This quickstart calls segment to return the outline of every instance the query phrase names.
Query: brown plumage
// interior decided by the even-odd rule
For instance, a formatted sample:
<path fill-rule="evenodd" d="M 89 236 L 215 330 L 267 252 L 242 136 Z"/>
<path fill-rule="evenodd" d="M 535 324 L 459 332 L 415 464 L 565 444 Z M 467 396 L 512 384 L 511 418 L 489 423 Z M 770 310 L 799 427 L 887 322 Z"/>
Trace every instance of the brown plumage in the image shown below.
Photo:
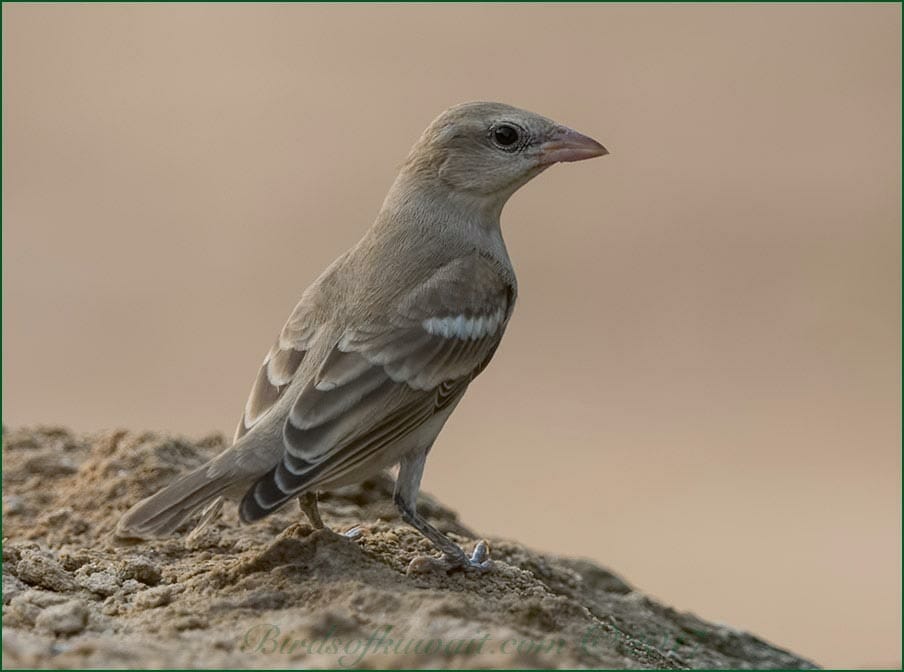
<path fill-rule="evenodd" d="M 217 511 L 223 499 L 239 499 L 242 520 L 256 521 L 295 497 L 362 480 L 395 463 L 401 464 L 395 498 L 403 517 L 443 550 L 445 567 L 487 568 L 484 545 L 471 557 L 416 514 L 416 497 L 426 456 L 440 430 L 473 379 L 485 368 L 500 342 L 514 306 L 518 286 L 499 228 L 500 211 L 514 191 L 555 162 L 580 160 L 607 153 L 599 143 L 535 114 L 497 103 L 469 103 L 451 108 L 434 120 L 414 146 L 384 202 L 375 222 L 358 244 L 341 256 L 306 290 L 267 355 L 254 382 L 232 446 L 205 465 L 132 508 L 119 523 L 117 535 L 141 538 L 169 534 L 200 508 Z M 309 497 L 304 506 L 317 516 Z"/>

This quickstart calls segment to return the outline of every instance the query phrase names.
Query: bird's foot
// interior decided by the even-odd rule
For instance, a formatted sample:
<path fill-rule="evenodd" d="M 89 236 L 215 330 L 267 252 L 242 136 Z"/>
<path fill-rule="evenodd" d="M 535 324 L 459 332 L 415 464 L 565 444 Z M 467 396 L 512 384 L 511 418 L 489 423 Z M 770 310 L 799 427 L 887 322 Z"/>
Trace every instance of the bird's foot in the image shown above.
<path fill-rule="evenodd" d="M 492 569 L 493 563 L 489 556 L 488 542 L 481 540 L 476 545 L 470 557 L 462 550 L 457 554 L 444 553 L 440 558 L 429 556 L 417 556 L 409 564 L 407 568 L 407 574 L 420 574 L 438 571 L 449 573 L 456 571 L 483 573 Z"/>

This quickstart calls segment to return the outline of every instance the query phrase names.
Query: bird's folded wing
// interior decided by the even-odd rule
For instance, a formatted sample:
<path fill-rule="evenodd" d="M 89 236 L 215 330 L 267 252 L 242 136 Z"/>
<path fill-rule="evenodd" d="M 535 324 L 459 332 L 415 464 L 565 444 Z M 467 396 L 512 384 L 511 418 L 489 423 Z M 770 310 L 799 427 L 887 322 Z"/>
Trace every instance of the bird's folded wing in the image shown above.
<path fill-rule="evenodd" d="M 234 436 L 234 443 L 248 432 L 267 414 L 284 394 L 308 351 L 316 332 L 316 325 L 309 319 L 310 311 L 306 300 L 302 299 L 296 307 L 281 331 L 279 337 L 267 354 L 256 377 Z"/>
<path fill-rule="evenodd" d="M 476 255 L 450 262 L 404 296 L 381 320 L 347 328 L 293 404 L 283 429 L 284 451 L 281 462 L 257 482 L 244 498 L 240 511 L 245 521 L 258 519 L 300 492 L 342 477 L 383 449 L 412 432 L 459 398 L 471 380 L 485 367 L 497 347 L 512 307 L 514 289 L 497 273 L 491 261 Z"/>

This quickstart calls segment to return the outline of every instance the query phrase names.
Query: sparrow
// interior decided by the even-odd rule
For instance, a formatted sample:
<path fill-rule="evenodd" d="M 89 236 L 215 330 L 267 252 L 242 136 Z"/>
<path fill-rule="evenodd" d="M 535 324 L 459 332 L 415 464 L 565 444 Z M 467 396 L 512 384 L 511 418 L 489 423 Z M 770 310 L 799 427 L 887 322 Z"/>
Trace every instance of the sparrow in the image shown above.
<path fill-rule="evenodd" d="M 426 460 L 437 436 L 473 380 L 485 369 L 499 345 L 511 317 L 517 294 L 516 277 L 500 229 L 501 210 L 514 192 L 554 163 L 579 161 L 609 153 L 600 143 L 543 116 L 497 102 L 469 102 L 445 110 L 426 129 L 410 151 L 369 230 L 357 244 L 334 261 L 304 293 L 264 359 L 247 400 L 232 445 L 206 463 L 131 508 L 119 521 L 115 534 L 122 538 L 150 538 L 169 535 L 191 516 L 202 511 L 202 524 L 218 513 L 223 501 L 237 501 L 241 521 L 256 522 L 296 498 L 315 527 L 322 527 L 315 493 L 359 482 L 397 464 L 399 468 L 393 498 L 403 520 L 421 533 L 443 554 L 436 561 L 447 569 L 486 570 L 491 566 L 485 541 L 479 542 L 471 555 L 417 513 L 417 497 Z"/>

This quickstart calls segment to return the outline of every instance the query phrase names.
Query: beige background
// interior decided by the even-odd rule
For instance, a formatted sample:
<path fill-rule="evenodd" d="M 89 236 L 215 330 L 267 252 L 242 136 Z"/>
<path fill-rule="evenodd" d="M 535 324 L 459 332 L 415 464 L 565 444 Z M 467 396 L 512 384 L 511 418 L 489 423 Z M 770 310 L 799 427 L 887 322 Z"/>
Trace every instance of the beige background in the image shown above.
<path fill-rule="evenodd" d="M 899 665 L 901 620 L 900 291 L 901 255 L 901 6 L 759 6 L 45 6 L 3 5 L 3 422 L 62 424 L 84 431 L 119 426 L 199 434 L 232 430 L 260 359 L 305 286 L 367 227 L 410 144 L 439 110 L 463 100 L 494 98 L 546 114 L 600 139 L 613 153 L 602 160 L 554 168 L 516 195 L 504 214 L 504 231 L 522 283 L 520 303 L 496 362 L 472 389 L 441 438 L 427 471 L 426 485 L 482 533 L 512 536 L 542 549 L 596 558 L 671 604 L 747 629 L 830 666 Z"/>

